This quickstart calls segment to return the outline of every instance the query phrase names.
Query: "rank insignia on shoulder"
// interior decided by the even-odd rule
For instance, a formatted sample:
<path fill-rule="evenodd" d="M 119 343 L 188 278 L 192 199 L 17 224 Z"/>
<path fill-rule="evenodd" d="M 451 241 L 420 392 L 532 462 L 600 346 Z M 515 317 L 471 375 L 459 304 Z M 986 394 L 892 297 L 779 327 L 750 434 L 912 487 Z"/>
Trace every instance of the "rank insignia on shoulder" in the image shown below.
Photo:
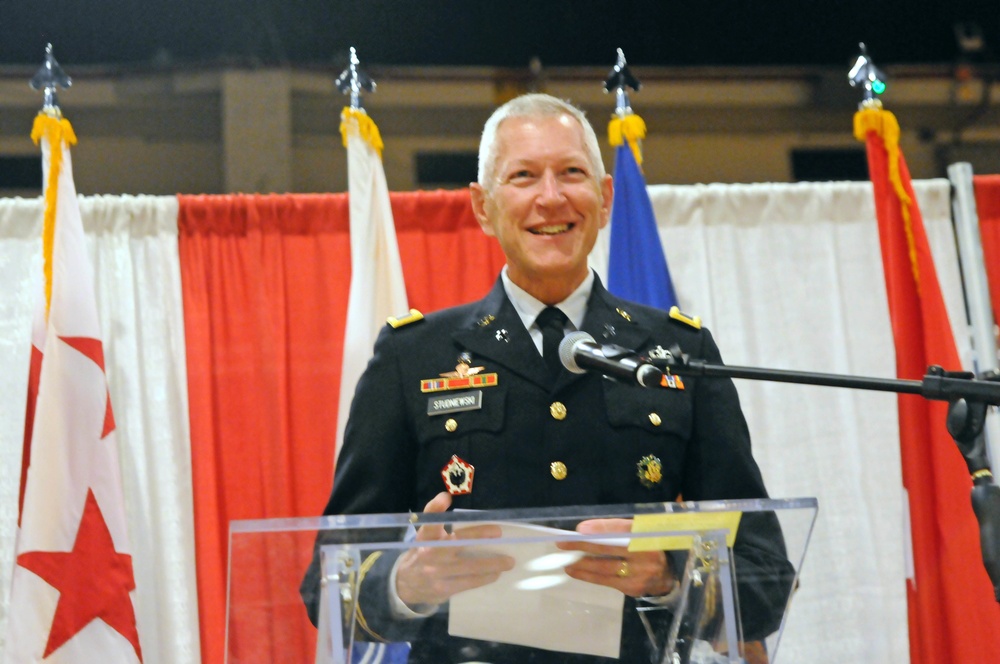
<path fill-rule="evenodd" d="M 410 309 L 408 314 L 401 316 L 391 316 L 387 317 L 387 324 L 391 326 L 394 330 L 407 325 L 424 319 L 423 314 L 416 309 Z"/>
<path fill-rule="evenodd" d="M 688 325 L 696 329 L 701 329 L 701 319 L 697 316 L 692 317 L 682 313 L 676 305 L 670 308 L 669 313 L 670 318 Z"/>
<path fill-rule="evenodd" d="M 665 388 L 672 389 L 684 390 L 685 386 L 680 376 L 666 373 L 661 377 L 660 386 Z"/>
<path fill-rule="evenodd" d="M 473 466 L 456 455 L 453 455 L 447 464 L 442 468 L 441 473 L 446 489 L 450 495 L 466 495 L 472 493 L 474 470 Z"/>
<path fill-rule="evenodd" d="M 616 308 L 616 312 L 623 318 L 627 321 L 631 323 L 631 315 L 626 311 L 620 308 Z"/>
<path fill-rule="evenodd" d="M 646 455 L 637 464 L 637 473 L 640 483 L 647 488 L 652 488 L 662 480 L 662 464 L 659 458 L 653 455 Z"/>
<path fill-rule="evenodd" d="M 484 327 L 489 326 L 495 319 L 495 315 L 489 314 L 480 319 L 477 323 L 479 327 Z"/>

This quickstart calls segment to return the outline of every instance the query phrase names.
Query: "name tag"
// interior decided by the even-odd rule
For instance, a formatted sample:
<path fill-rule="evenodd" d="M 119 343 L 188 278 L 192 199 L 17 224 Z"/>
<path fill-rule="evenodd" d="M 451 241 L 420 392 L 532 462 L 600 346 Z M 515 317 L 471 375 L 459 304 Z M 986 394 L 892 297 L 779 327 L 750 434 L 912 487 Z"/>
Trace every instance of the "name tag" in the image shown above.
<path fill-rule="evenodd" d="M 482 390 L 474 390 L 470 391 L 446 394 L 438 396 L 433 396 L 428 399 L 427 413 L 429 416 L 478 409 L 482 409 Z"/>

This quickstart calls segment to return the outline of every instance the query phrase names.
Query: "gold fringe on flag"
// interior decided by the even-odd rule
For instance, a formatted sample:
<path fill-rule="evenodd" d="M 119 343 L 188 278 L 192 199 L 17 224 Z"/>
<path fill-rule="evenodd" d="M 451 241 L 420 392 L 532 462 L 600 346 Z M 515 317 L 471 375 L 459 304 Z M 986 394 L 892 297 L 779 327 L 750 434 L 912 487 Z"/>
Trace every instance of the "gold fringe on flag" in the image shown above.
<path fill-rule="evenodd" d="M 854 135 L 857 140 L 865 143 L 869 133 L 873 132 L 883 140 L 887 155 L 889 179 L 899 200 L 913 276 L 919 288 L 920 279 L 915 240 L 913 233 L 910 210 L 912 202 L 902 183 L 899 166 L 900 154 L 899 144 L 900 128 L 897 119 L 890 111 L 874 107 L 858 110 L 854 117 Z"/>
<path fill-rule="evenodd" d="M 608 131 L 609 141 L 612 147 L 617 147 L 627 141 L 633 153 L 637 164 L 641 166 L 642 162 L 642 157 L 638 142 L 646 137 L 646 125 L 642 118 L 634 113 L 623 117 L 615 117 L 609 122 Z"/>
<path fill-rule="evenodd" d="M 377 126 L 373 120 L 364 112 L 359 110 L 346 107 L 342 110 L 340 129 L 343 145 L 347 148 L 348 142 L 349 121 L 353 120 L 356 121 L 360 137 L 370 145 L 381 159 L 384 145 Z"/>
<path fill-rule="evenodd" d="M 63 152 L 61 147 L 64 141 L 68 147 L 74 145 L 78 142 L 69 120 L 52 116 L 43 112 L 37 115 L 34 122 L 31 137 L 37 146 L 43 136 L 47 139 L 50 149 L 50 157 L 48 179 L 45 183 L 43 225 L 43 252 L 46 306 L 46 320 L 51 302 L 52 284 L 52 268 L 58 183 L 61 170 Z"/>

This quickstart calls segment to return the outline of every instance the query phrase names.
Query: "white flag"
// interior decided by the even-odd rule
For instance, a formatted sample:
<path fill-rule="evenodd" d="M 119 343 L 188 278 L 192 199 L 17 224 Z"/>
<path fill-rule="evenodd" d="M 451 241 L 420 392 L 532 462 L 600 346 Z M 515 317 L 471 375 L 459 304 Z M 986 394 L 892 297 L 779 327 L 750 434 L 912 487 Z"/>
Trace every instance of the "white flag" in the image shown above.
<path fill-rule="evenodd" d="M 69 121 L 39 114 L 32 137 L 41 141 L 46 186 L 43 240 L 46 268 L 46 297 L 40 306 L 48 309 L 40 358 L 41 362 L 22 512 L 17 540 L 17 557 L 13 577 L 4 663 L 134 663 L 142 660 L 132 595 L 135 587 L 115 434 L 115 425 L 106 377 L 91 266 L 86 254 L 84 234 L 73 179 L 69 146 L 76 142 Z"/>
<path fill-rule="evenodd" d="M 408 307 L 404 281 L 387 186 L 381 156 L 382 143 L 375 123 L 362 111 L 345 108 L 342 114 L 341 131 L 348 154 L 348 180 L 351 248 L 351 282 L 345 331 L 336 444 L 339 453 L 355 387 L 371 356 L 375 339 L 389 316 L 407 313 Z"/>

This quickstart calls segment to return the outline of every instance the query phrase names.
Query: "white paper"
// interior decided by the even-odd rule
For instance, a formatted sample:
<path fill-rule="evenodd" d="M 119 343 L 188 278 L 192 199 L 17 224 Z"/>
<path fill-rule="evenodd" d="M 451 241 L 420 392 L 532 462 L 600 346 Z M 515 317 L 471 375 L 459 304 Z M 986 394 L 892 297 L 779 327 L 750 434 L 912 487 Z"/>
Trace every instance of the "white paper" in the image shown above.
<path fill-rule="evenodd" d="M 452 596 L 449 608 L 449 635 L 498 642 L 556 651 L 618 658 L 620 648 L 624 595 L 615 589 L 572 579 L 562 569 L 582 556 L 582 552 L 560 550 L 551 542 L 512 544 L 499 540 L 497 544 L 474 547 L 469 555 L 503 554 L 515 559 L 515 568 L 502 574 L 498 582 Z M 498 522 L 503 531 L 503 539 L 571 534 L 567 531 L 540 526 Z"/>

